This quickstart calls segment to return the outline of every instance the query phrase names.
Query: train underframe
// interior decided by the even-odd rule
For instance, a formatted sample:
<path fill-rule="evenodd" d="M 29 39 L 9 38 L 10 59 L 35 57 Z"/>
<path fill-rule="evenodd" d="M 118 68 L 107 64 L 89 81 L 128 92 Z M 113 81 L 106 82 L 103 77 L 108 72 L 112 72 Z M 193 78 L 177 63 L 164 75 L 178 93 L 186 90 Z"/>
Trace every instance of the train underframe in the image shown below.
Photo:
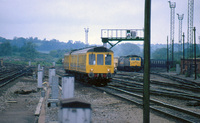
<path fill-rule="evenodd" d="M 141 69 L 142 71 L 142 67 L 138 66 L 119 66 L 118 65 L 117 70 L 122 71 L 136 72 L 140 71 Z"/>
<path fill-rule="evenodd" d="M 90 73 L 89 74 L 87 73 L 73 71 L 65 70 L 66 73 L 74 75 L 76 79 L 82 81 L 86 83 L 88 83 L 92 85 L 99 86 L 106 86 L 110 81 L 111 83 L 112 79 L 110 76 L 108 79 L 107 74 L 108 73 L 100 74 L 95 74 L 94 72 L 94 76 L 91 77 L 91 75 L 89 75 Z"/>

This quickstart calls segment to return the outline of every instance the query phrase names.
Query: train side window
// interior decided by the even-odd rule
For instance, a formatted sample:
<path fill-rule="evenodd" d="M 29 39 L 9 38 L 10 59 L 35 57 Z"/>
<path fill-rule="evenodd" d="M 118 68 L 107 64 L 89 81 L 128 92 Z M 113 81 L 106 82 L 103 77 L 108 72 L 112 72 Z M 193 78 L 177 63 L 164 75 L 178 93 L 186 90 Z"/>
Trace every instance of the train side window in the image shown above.
<path fill-rule="evenodd" d="M 111 56 L 112 55 L 107 54 L 109 55 L 105 55 L 105 65 L 111 65 L 111 59 L 112 61 Z"/>
<path fill-rule="evenodd" d="M 97 54 L 97 65 L 103 65 L 103 54 Z"/>
<path fill-rule="evenodd" d="M 95 61 L 96 63 L 95 58 L 95 54 L 89 54 L 89 65 L 95 65 Z"/>

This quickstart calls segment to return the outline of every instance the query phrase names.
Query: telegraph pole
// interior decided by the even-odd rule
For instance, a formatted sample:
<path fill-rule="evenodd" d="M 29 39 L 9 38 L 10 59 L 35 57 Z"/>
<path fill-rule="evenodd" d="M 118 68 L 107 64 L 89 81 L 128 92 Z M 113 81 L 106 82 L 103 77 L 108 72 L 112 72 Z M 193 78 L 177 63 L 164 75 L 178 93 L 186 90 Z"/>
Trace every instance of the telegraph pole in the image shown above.
<path fill-rule="evenodd" d="M 169 53 L 168 48 L 168 35 L 167 37 L 167 72 L 169 72 L 169 59 L 168 54 L 169 56 L 168 51 Z"/>
<path fill-rule="evenodd" d="M 185 67 L 184 63 L 185 65 L 185 50 L 184 46 L 185 44 L 184 39 L 185 41 L 185 35 L 183 31 L 183 69 Z"/>
<path fill-rule="evenodd" d="M 196 72 L 196 66 L 197 68 L 196 59 L 196 33 L 195 35 L 196 31 L 196 29 L 195 26 L 193 30 L 194 32 L 194 51 L 195 63 L 195 81 L 197 79 Z"/>
<path fill-rule="evenodd" d="M 144 25 L 145 29 L 144 27 L 144 77 L 143 94 L 143 123 L 148 123 L 150 122 L 150 118 L 149 113 L 150 115 L 150 109 L 149 105 L 150 101 L 149 102 L 150 98 L 150 94 L 149 96 L 150 90 L 150 48 L 151 26 L 150 28 L 151 24 L 151 0 L 145 0 L 145 10 Z"/>

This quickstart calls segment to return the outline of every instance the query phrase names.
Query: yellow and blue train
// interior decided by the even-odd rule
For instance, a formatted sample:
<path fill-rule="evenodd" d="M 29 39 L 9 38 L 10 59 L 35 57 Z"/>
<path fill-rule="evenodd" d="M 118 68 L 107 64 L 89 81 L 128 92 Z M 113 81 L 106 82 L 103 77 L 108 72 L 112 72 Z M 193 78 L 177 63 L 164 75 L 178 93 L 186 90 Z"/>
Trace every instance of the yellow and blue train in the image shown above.
<path fill-rule="evenodd" d="M 126 56 L 120 56 L 118 60 L 118 63 L 117 70 L 128 71 L 138 71 L 142 70 L 143 66 L 142 57 L 141 57 L 137 55 L 130 55 Z"/>
<path fill-rule="evenodd" d="M 84 79 L 86 82 L 97 85 L 103 85 L 103 86 L 107 85 L 108 82 L 110 82 L 114 74 L 114 55 L 113 51 L 104 47 L 88 47 L 90 48 L 85 48 L 81 49 L 73 50 L 69 52 L 64 55 L 64 63 L 63 61 L 65 71 L 68 73 L 75 75 L 76 78 L 79 79 Z"/>

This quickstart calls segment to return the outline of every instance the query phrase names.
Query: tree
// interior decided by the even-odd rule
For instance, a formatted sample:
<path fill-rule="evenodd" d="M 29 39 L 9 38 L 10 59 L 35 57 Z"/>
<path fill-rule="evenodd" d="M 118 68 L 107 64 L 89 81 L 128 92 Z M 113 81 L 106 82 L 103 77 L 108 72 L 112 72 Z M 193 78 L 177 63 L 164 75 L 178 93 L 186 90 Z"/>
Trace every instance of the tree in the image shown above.
<path fill-rule="evenodd" d="M 51 56 L 55 58 L 63 58 L 65 53 L 69 51 L 70 50 L 52 50 L 51 52 L 50 50 L 50 54 L 49 52 L 50 56 Z"/>
<path fill-rule="evenodd" d="M 12 54 L 12 48 L 9 41 L 5 41 L 7 42 L 2 42 L 4 43 L 0 44 L 0 56 L 8 56 Z"/>
<path fill-rule="evenodd" d="M 35 58 L 37 54 L 37 52 L 35 48 L 36 48 L 34 44 L 31 42 L 27 42 L 26 44 L 25 42 L 21 49 L 21 56 L 27 59 L 31 60 Z"/>
<path fill-rule="evenodd" d="M 57 64 L 62 64 L 62 58 L 59 58 L 56 63 Z"/>
<path fill-rule="evenodd" d="M 133 55 L 137 55 L 142 56 L 142 54 L 140 50 L 140 46 L 139 48 L 137 45 L 130 43 L 122 43 L 124 44 L 120 44 L 116 46 L 111 49 L 112 50 L 114 51 L 115 56 L 120 56 Z"/>
<path fill-rule="evenodd" d="M 155 59 L 167 59 L 167 48 L 158 48 L 160 49 L 156 49 L 152 54 L 152 58 Z"/>

